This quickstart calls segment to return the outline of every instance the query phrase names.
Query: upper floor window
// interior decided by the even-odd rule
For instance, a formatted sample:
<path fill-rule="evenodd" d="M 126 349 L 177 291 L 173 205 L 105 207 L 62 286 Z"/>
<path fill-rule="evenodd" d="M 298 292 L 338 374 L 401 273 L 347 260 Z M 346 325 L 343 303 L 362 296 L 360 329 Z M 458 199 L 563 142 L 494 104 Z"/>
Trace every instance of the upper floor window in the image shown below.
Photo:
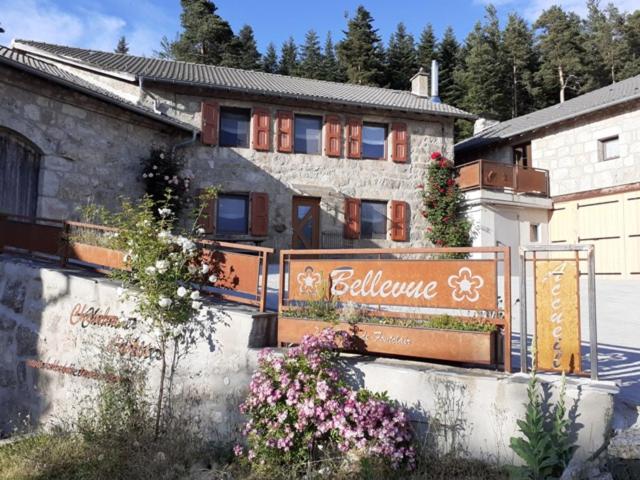
<path fill-rule="evenodd" d="M 387 202 L 381 201 L 367 201 L 363 200 L 361 203 L 361 238 L 386 238 L 387 226 Z"/>
<path fill-rule="evenodd" d="M 295 153 L 320 154 L 321 148 L 322 117 L 318 116 L 300 115 L 295 115 L 294 132 L 295 138 L 294 149 Z"/>
<path fill-rule="evenodd" d="M 530 226 L 530 239 L 529 239 L 531 243 L 536 243 L 540 242 L 540 224 L 531 223 Z"/>
<path fill-rule="evenodd" d="M 220 194 L 217 200 L 217 207 L 216 230 L 217 234 L 248 234 L 248 229 L 249 199 L 248 195 L 234 194 Z"/>
<path fill-rule="evenodd" d="M 604 161 L 619 158 L 619 140 L 618 136 L 615 136 L 604 139 L 599 140 L 599 160 Z"/>
<path fill-rule="evenodd" d="M 523 144 L 517 145 L 513 147 L 513 160 L 514 164 L 519 166 L 526 167 L 531 167 L 531 142 Z"/>
<path fill-rule="evenodd" d="M 367 159 L 384 159 L 387 134 L 387 126 L 383 124 L 368 123 L 364 123 L 362 127 L 362 158 Z"/>
<path fill-rule="evenodd" d="M 249 144 L 250 118 L 250 109 L 223 107 L 220 110 L 220 128 L 219 145 L 227 147 L 242 147 L 247 148 Z"/>

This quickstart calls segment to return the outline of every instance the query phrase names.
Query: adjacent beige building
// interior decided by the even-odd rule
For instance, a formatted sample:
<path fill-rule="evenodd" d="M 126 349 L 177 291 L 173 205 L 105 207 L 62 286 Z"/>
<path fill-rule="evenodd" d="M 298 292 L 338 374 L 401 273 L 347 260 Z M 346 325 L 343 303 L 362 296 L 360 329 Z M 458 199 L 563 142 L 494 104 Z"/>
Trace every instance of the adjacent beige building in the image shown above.
<path fill-rule="evenodd" d="M 588 243 L 596 245 L 596 270 L 598 274 L 616 277 L 640 277 L 640 77 L 634 77 L 554 106 L 501 123 L 484 123 L 474 136 L 456 145 L 456 163 L 463 165 L 481 158 L 500 165 L 529 174 L 538 169 L 548 172 L 549 182 L 548 194 L 554 204 L 547 212 L 547 220 L 538 214 L 539 234 L 524 239 L 520 244 L 527 244 L 537 238 L 542 243 Z M 511 225 L 510 229 L 527 230 L 521 220 L 517 226 Z"/>
<path fill-rule="evenodd" d="M 60 218 L 74 217 L 77 207 L 90 200 L 113 206 L 118 195 L 138 196 L 142 193 L 139 160 L 154 144 L 179 151 L 186 161 L 185 171 L 193 177 L 192 190 L 219 185 L 222 194 L 208 209 L 207 233 L 211 238 L 260 244 L 277 248 L 331 248 L 385 246 L 423 246 L 426 224 L 421 212 L 421 196 L 415 185 L 423 182 L 430 156 L 436 150 L 453 157 L 453 121 L 474 116 L 429 97 L 427 74 L 416 74 L 411 92 L 328 82 L 233 69 L 139 57 L 25 41 L 14 41 L 11 48 L 0 51 L 0 69 L 7 72 L 0 84 L 15 102 L 0 106 L 0 127 L 7 137 L 25 139 L 43 159 L 38 171 L 10 173 L 27 185 L 20 191 L 38 205 L 30 214 Z M 93 106 L 98 100 L 91 91 L 100 92 L 100 108 Z M 117 112 L 96 115 L 109 109 Z M 56 95 L 65 101 L 53 101 Z"/>

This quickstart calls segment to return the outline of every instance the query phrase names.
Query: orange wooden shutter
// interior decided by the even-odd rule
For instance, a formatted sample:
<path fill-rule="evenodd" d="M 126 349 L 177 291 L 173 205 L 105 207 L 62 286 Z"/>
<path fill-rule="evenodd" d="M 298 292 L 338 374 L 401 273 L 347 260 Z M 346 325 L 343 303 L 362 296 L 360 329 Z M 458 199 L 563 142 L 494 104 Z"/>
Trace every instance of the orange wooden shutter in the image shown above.
<path fill-rule="evenodd" d="M 293 113 L 289 111 L 277 111 L 277 149 L 279 152 L 290 153 L 293 151 Z"/>
<path fill-rule="evenodd" d="M 407 209 L 408 211 L 407 203 L 403 201 L 395 201 L 391 201 L 391 216 L 392 222 L 391 237 L 393 241 L 401 241 L 403 242 L 408 240 L 407 223 Z"/>
<path fill-rule="evenodd" d="M 349 118 L 347 121 L 347 154 L 348 158 L 352 158 L 357 159 L 361 158 L 362 130 L 362 120 L 355 118 Z"/>
<path fill-rule="evenodd" d="M 268 194 L 262 193 L 252 192 L 250 197 L 251 205 L 251 214 L 250 233 L 255 236 L 266 236 L 268 233 Z"/>
<path fill-rule="evenodd" d="M 361 223 L 361 203 L 359 199 L 351 198 L 345 198 L 345 215 L 344 238 L 351 239 L 360 239 Z"/>
<path fill-rule="evenodd" d="M 392 126 L 392 151 L 391 156 L 393 161 L 397 163 L 406 163 L 408 158 L 408 142 L 407 125 L 404 123 L 394 123 Z"/>
<path fill-rule="evenodd" d="M 270 114 L 269 110 L 256 108 L 253 112 L 253 147 L 255 150 L 266 151 L 270 150 Z"/>
<path fill-rule="evenodd" d="M 201 142 L 206 145 L 216 145 L 218 136 L 218 103 L 208 100 L 204 100 L 201 105 Z"/>
<path fill-rule="evenodd" d="M 341 157 L 342 131 L 342 127 L 340 117 L 332 115 L 333 116 L 327 116 L 325 120 L 325 155 L 333 157 Z"/>
<path fill-rule="evenodd" d="M 197 222 L 199 227 L 203 228 L 205 234 L 213 234 L 215 231 L 215 199 L 210 199 L 207 203 L 203 209 L 202 214 L 198 217 Z M 201 191 L 199 191 L 198 196 L 200 195 Z"/>

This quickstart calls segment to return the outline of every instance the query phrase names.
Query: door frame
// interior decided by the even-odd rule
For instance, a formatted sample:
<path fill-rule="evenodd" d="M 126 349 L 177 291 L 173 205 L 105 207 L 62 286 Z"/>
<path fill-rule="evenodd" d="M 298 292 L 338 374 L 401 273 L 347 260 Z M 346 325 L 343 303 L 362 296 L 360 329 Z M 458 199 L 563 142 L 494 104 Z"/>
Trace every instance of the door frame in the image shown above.
<path fill-rule="evenodd" d="M 296 237 L 302 245 L 306 245 L 302 248 L 312 249 L 316 249 L 320 247 L 320 203 L 321 199 L 319 197 L 301 196 L 292 196 L 292 214 L 291 218 L 292 236 L 292 242 L 291 247 L 296 249 Z M 307 246 L 302 235 L 298 231 L 298 227 L 306 222 L 307 217 L 312 217 L 307 220 L 313 222 L 312 227 L 312 233 L 311 244 Z M 302 205 L 307 205 L 311 207 L 308 213 L 302 219 L 298 219 L 297 214 L 297 207 Z"/>

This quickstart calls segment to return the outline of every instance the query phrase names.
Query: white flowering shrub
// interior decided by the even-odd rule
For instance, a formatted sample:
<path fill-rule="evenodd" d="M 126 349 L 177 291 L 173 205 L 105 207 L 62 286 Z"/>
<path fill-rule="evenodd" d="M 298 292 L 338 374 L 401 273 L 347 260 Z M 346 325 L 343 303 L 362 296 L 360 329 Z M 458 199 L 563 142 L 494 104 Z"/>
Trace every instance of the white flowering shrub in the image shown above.
<path fill-rule="evenodd" d="M 149 155 L 141 160 L 142 171 L 140 177 L 144 184 L 146 194 L 150 196 L 158 208 L 166 199 L 165 195 L 167 191 L 171 191 L 171 198 L 168 205 L 173 212 L 177 213 L 185 207 L 189 207 L 190 199 L 189 195 L 193 174 L 188 170 L 184 170 L 184 159 L 174 151 L 159 147 L 151 147 Z"/>

